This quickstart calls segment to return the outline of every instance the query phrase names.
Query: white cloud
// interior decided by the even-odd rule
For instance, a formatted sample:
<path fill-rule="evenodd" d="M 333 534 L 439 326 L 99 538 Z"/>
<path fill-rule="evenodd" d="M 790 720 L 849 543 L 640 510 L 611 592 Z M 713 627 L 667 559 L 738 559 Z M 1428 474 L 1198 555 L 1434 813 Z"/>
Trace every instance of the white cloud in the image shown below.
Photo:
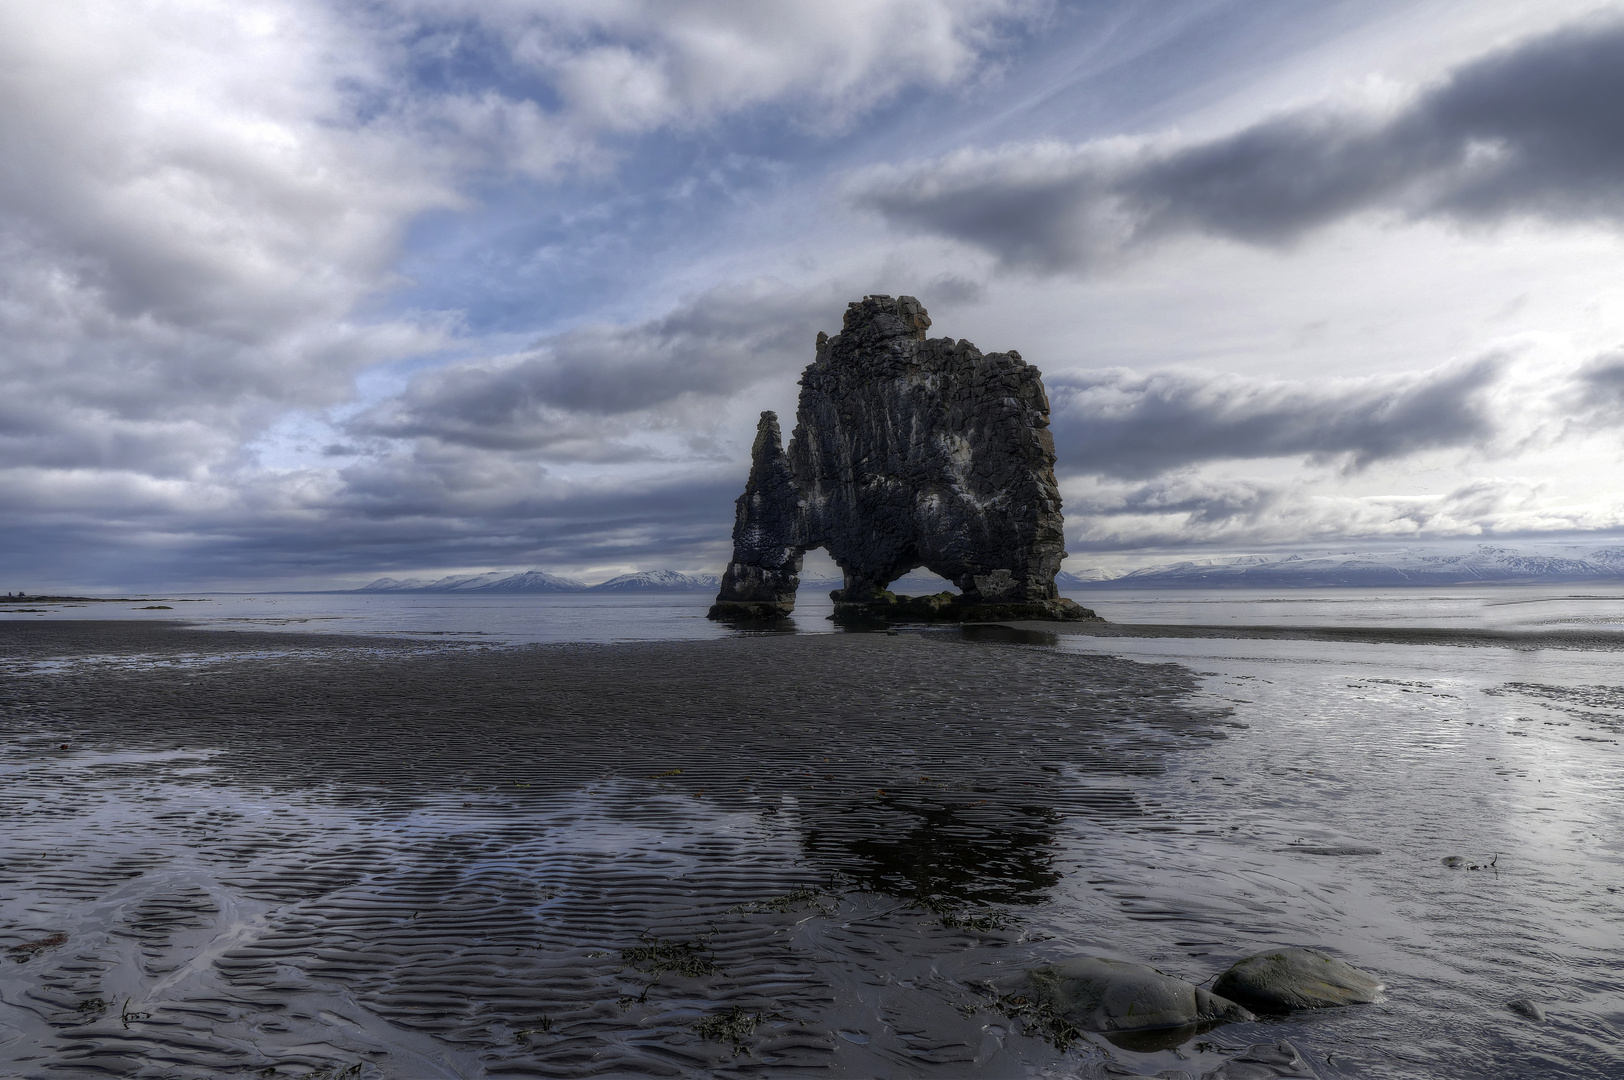
<path fill-rule="evenodd" d="M 603 165 L 595 134 L 695 122 L 788 95 L 806 95 L 818 118 L 849 114 L 915 81 L 938 86 L 963 76 L 992 25 L 1013 9 L 1003 0 L 893 0 L 884 4 L 730 4 L 401 2 L 383 17 L 345 19 L 317 0 L 65 0 L 0 8 L 0 390 L 36 412 L 56 412 L 64 440 L 80 415 L 85 425 L 129 429 L 128 438 L 174 446 L 150 455 L 168 473 L 187 442 L 196 463 L 220 463 L 223 450 L 288 407 L 322 407 L 348 397 L 359 369 L 433 347 L 441 338 L 438 320 L 378 323 L 357 317 L 358 304 L 388 288 L 403 229 L 424 210 L 460 205 L 457 183 L 471 170 L 503 166 L 543 174 L 566 162 Z M 406 75 L 412 47 L 385 34 L 407 19 L 471 19 L 562 96 L 552 107 L 485 86 L 415 87 Z M 105 455 L 108 438 L 96 437 L 80 453 L 52 450 L 83 465 Z M 170 437 L 188 424 L 210 429 L 200 437 Z"/>
<path fill-rule="evenodd" d="M 1298 545 L 1347 540 L 1439 541 L 1463 538 L 1617 530 L 1624 526 L 1624 500 L 1604 496 L 1581 501 L 1568 498 L 1547 483 L 1520 476 L 1479 477 L 1438 493 L 1356 495 L 1307 477 L 1281 483 L 1186 474 L 1126 487 L 1108 484 L 1068 488 L 1068 547 L 1075 552 L 1212 547 Z"/>
<path fill-rule="evenodd" d="M 819 128 L 839 127 L 908 86 L 944 87 L 970 76 L 983 52 L 1009 21 L 1036 18 L 1049 8 L 1048 0 L 827 0 L 769 4 L 711 0 L 395 0 L 399 15 L 433 24 L 460 18 L 500 36 L 515 61 L 555 89 L 570 123 L 584 129 L 636 133 L 669 124 L 693 125 L 769 102 L 789 101 L 802 121 Z"/>
<path fill-rule="evenodd" d="M 177 476 L 232 463 L 244 437 L 282 408 L 325 405 L 347 396 L 357 369 L 433 342 L 433 326 L 399 322 L 368 325 L 353 317 L 354 306 L 386 279 L 404 221 L 455 196 L 430 171 L 413 167 L 398 136 L 347 122 L 343 80 L 368 77 L 364 49 L 346 49 L 343 31 L 318 6 L 298 0 L 235 4 L 201 0 L 135 3 L 66 0 L 0 8 L 0 344 L 0 396 L 12 404 L 0 433 L 0 464 L 71 469 L 108 468 Z"/>
<path fill-rule="evenodd" d="M 478 491 L 498 518 L 538 484 L 537 446 L 580 460 L 623 459 L 601 414 L 637 410 L 639 423 L 669 429 L 653 441 L 704 452 L 716 415 L 651 417 L 674 396 L 721 398 L 756 379 L 782 334 L 769 296 L 755 315 L 728 308 L 714 327 L 681 317 L 556 334 L 530 357 L 530 385 L 553 412 L 519 423 L 487 453 L 456 449 L 453 427 L 394 432 L 418 444 L 373 446 L 375 462 L 263 465 L 256 441 L 272 432 L 320 427 L 323 411 L 354 400 L 358 375 L 456 344 L 458 313 L 376 314 L 392 287 L 406 232 L 426 211 L 464 208 L 477 184 L 611 168 L 618 139 L 672 126 L 689 129 L 760 106 L 777 106 L 811 129 L 835 130 L 912 84 L 940 89 L 969 77 L 1000 26 L 1043 7 L 1024 0 L 886 0 L 882 3 L 469 3 L 429 0 L 350 6 L 312 0 L 67 0 L 0 6 L 0 477 L 8 529 L 41 529 L 47 520 L 87 538 L 134 517 L 169 522 L 149 535 L 217 539 L 237 514 L 246 534 L 353 512 L 411 516 L 411 490 L 425 511 L 461 515 Z M 505 365 L 486 359 L 413 385 L 463 385 Z M 619 404 L 598 399 L 619 386 L 638 400 Z M 428 398 L 412 416 L 432 427 Z M 382 475 L 395 496 L 376 500 Z"/>

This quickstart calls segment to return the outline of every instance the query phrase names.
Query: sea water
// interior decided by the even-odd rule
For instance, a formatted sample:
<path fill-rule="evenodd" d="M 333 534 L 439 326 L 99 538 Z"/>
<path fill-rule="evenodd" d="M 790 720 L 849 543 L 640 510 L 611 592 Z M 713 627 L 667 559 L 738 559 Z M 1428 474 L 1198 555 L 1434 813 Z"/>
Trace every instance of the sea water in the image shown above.
<path fill-rule="evenodd" d="M 211 628 L 404 635 L 418 637 L 485 637 L 493 643 L 590 642 L 703 639 L 725 636 L 736 631 L 704 618 L 713 597 L 708 593 L 595 594 L 315 593 L 179 593 L 114 603 L 0 604 L 0 619 L 176 619 Z M 1624 631 L 1624 587 L 1463 586 L 1390 590 L 1330 589 L 1160 590 L 1090 589 L 1065 594 L 1114 622 L 1138 624 L 1311 627 L 1423 627 L 1525 631 L 1569 629 Z M 836 632 L 828 619 L 834 606 L 826 594 L 808 589 L 800 594 L 790 625 L 798 633 Z"/>

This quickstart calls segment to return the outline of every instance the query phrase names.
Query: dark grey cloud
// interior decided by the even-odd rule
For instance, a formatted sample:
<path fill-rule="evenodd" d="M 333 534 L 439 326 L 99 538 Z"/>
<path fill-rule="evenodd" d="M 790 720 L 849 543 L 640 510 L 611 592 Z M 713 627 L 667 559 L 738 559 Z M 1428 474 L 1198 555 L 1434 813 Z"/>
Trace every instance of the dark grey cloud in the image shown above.
<path fill-rule="evenodd" d="M 0 530 L 7 537 L 4 590 L 51 587 L 60 582 L 109 589 L 235 587 L 247 582 L 309 582 L 317 588 L 383 574 L 468 566 L 570 569 L 598 564 L 720 569 L 727 556 L 733 507 L 747 462 L 737 467 L 633 477 L 563 480 L 540 467 L 499 460 L 484 452 L 418 448 L 357 463 L 333 485 L 316 475 L 234 484 L 211 506 L 95 476 L 52 499 L 44 489 L 62 484 L 48 473 L 29 479 L 0 473 Z"/>
<path fill-rule="evenodd" d="M 1311 542 L 1362 539 L 1439 539 L 1451 537 L 1512 537 L 1584 532 L 1597 526 L 1582 507 L 1556 510 L 1541 504 L 1538 486 L 1515 478 L 1476 478 L 1447 491 L 1416 495 L 1356 496 L 1326 492 L 1322 486 L 1295 482 L 1275 484 L 1180 474 L 1117 487 L 1102 485 L 1068 500 L 1068 549 L 1076 552 L 1161 549 L 1169 552 L 1211 545 L 1298 545 Z"/>
<path fill-rule="evenodd" d="M 985 248 L 1007 265 L 1043 272 L 1085 270 L 1171 234 L 1202 233 L 1258 245 L 1281 245 L 1348 215 L 1372 209 L 1487 223 L 1521 215 L 1558 221 L 1624 221 L 1624 21 L 1586 21 L 1468 63 L 1388 116 L 1316 108 L 1287 114 L 1211 141 L 1180 145 L 1102 143 L 1076 147 L 1051 144 L 962 153 L 914 167 L 871 172 L 854 183 L 852 198 L 906 229 L 956 238 Z"/>
<path fill-rule="evenodd" d="M 1588 425 L 1598 427 L 1612 427 L 1624 425 L 1624 351 L 1599 356 L 1579 371 L 1568 403 L 1572 414 Z"/>
<path fill-rule="evenodd" d="M 1251 482 L 1218 480 L 1195 477 L 1178 477 L 1152 481 L 1123 489 L 1092 494 L 1072 501 L 1067 509 L 1081 518 L 1094 519 L 1117 517 L 1179 517 L 1183 528 L 1208 528 L 1240 522 L 1253 522 L 1279 503 L 1284 494 L 1281 488 Z"/>
<path fill-rule="evenodd" d="M 817 327 L 840 313 L 828 290 L 810 292 L 753 286 L 717 288 L 685 303 L 664 316 L 633 325 L 583 327 L 541 340 L 533 351 L 507 360 L 464 363 L 416 376 L 402 394 L 362 413 L 349 427 L 356 435 L 428 439 L 490 449 L 571 451 L 571 457 L 592 457 L 594 444 L 612 458 L 624 453 L 610 445 L 629 430 L 624 417 L 681 401 L 727 397 L 768 376 L 790 372 L 809 360 Z"/>
<path fill-rule="evenodd" d="M 1197 371 L 1141 373 L 1123 370 L 1062 374 L 1048 378 L 1059 469 L 1063 474 L 1096 474 L 1128 478 L 1145 477 L 1208 461 L 1303 456 L 1322 462 L 1342 458 L 1353 468 L 1430 449 L 1481 444 L 1492 437 L 1496 428 L 1484 398 L 1501 372 L 1502 362 L 1493 357 L 1413 375 L 1371 377 L 1315 383 L 1266 380 Z"/>

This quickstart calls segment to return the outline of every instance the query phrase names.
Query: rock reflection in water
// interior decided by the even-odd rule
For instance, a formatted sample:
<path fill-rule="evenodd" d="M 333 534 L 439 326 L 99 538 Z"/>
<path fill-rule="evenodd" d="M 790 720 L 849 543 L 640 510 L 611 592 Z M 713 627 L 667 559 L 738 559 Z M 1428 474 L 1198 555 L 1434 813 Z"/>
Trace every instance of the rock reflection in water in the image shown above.
<path fill-rule="evenodd" d="M 1152 1054 L 1176 1049 L 1197 1036 L 1213 1031 L 1225 1025 L 1223 1021 L 1211 1021 L 1203 1023 L 1175 1027 L 1101 1033 L 1101 1037 L 1118 1048 L 1140 1054 Z"/>
<path fill-rule="evenodd" d="M 964 624 L 959 631 L 963 640 L 971 642 L 1044 646 L 1057 646 L 1061 640 L 1059 635 L 1050 631 L 1035 630 L 998 624 Z"/>

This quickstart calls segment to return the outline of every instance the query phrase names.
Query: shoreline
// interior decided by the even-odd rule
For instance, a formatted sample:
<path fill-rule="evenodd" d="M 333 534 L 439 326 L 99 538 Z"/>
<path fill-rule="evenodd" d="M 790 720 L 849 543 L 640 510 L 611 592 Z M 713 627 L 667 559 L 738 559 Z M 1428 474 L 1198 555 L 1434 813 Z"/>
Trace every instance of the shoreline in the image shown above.
<path fill-rule="evenodd" d="M 1028 633 L 1109 638 L 1239 639 L 1384 644 L 1473 646 L 1515 649 L 1574 649 L 1592 651 L 1624 650 L 1624 633 L 1570 630 L 1531 631 L 1429 627 L 1307 627 L 1270 625 L 1126 624 L 1105 621 L 1089 623 L 1058 623 L 1027 621 L 1002 624 Z"/>
<path fill-rule="evenodd" d="M 1056 645 L 1061 637 L 1269 640 L 1365 644 L 1433 645 L 1521 650 L 1554 649 L 1593 651 L 1624 651 L 1624 632 L 1573 630 L 1500 630 L 1487 628 L 1251 625 L 1028 620 L 1013 619 L 984 622 L 937 622 L 900 620 L 835 626 L 832 632 L 811 633 L 769 624 L 723 638 L 677 638 L 592 642 L 592 648 L 614 645 L 678 644 L 733 639 L 881 635 L 894 631 L 936 634 L 959 632 L 964 640 L 1034 645 Z M 364 645 L 370 648 L 512 648 L 527 647 L 498 640 L 478 641 L 455 635 L 437 635 L 434 643 L 425 642 L 420 632 L 377 630 L 268 630 L 197 622 L 182 615 L 133 620 L 59 618 L 45 621 L 0 620 L 0 663 L 13 658 L 10 651 L 39 656 L 46 641 L 56 640 L 69 649 L 88 646 L 91 640 L 121 648 L 141 642 L 148 652 L 173 653 L 185 646 L 205 652 L 225 641 L 227 651 L 246 652 L 267 648 L 285 649 L 297 638 L 304 647 L 327 651 Z M 559 647 L 571 642 L 530 643 Z M 17 627 L 29 627 L 27 634 L 15 633 Z"/>

